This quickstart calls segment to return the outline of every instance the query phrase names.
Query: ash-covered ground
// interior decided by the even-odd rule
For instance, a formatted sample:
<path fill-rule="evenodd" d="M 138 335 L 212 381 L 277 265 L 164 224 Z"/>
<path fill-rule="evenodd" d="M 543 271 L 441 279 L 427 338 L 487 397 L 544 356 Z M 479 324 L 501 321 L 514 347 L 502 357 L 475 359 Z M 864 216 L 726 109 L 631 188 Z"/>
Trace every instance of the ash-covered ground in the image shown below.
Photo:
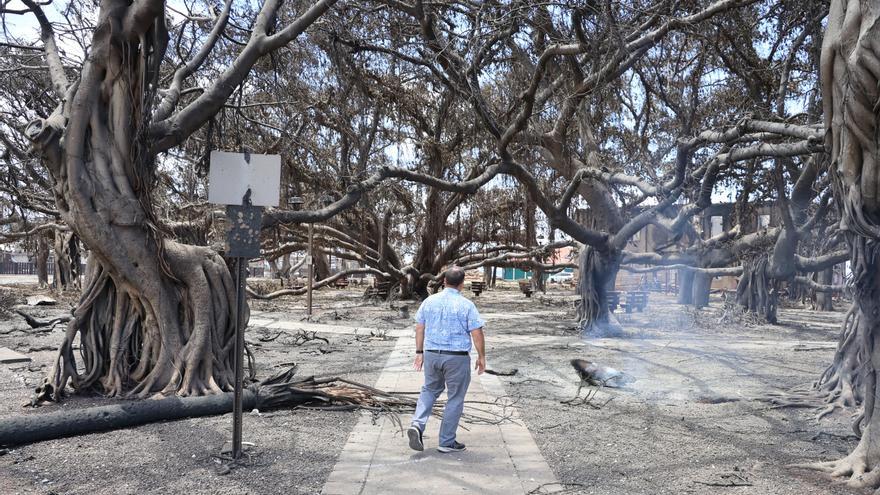
<path fill-rule="evenodd" d="M 519 370 L 502 380 L 551 467 L 572 493 L 599 494 L 716 493 L 757 494 L 854 493 L 819 474 L 785 467 L 791 463 L 840 458 L 856 445 L 849 412 L 839 413 L 817 423 L 813 409 L 775 409 L 763 399 L 770 394 L 814 381 L 832 358 L 844 312 L 824 313 L 799 309 L 781 309 L 779 325 L 759 325 L 747 318 L 727 318 L 720 324 L 722 301 L 713 298 L 712 307 L 699 312 L 674 304 L 673 298 L 653 293 L 647 312 L 619 316 L 626 334 L 619 338 L 586 339 L 575 332 L 572 290 L 556 289 L 528 300 L 515 289 L 484 292 L 476 301 L 486 320 L 489 367 L 499 371 Z M 252 466 L 221 475 L 214 456 L 231 434 L 231 415 L 183 420 L 45 442 L 13 449 L 0 456 L 0 491 L 11 493 L 318 493 L 360 413 L 295 410 L 245 415 L 245 440 L 256 444 Z M 257 378 L 266 378 L 291 362 L 299 364 L 299 375 L 340 375 L 369 385 L 374 383 L 395 340 L 366 332 L 353 336 L 318 332 L 330 342 L 315 340 L 298 345 L 297 332 L 251 326 L 247 336 L 258 362 Z M 61 404 L 32 409 L 22 407 L 51 364 L 64 327 L 36 334 L 16 314 L 0 316 L 0 345 L 31 355 L 33 363 L 0 366 L 0 418 L 111 403 L 102 397 L 71 397 Z M 399 306 L 412 303 L 374 304 L 362 300 L 360 289 L 317 291 L 314 322 L 327 325 L 387 329 L 412 328 Z M 588 403 L 565 404 L 577 391 L 578 379 L 568 362 L 577 357 L 621 370 L 636 379 L 627 389 L 599 389 Z M 251 303 L 256 320 L 303 321 L 305 297 Z M 23 309 L 41 318 L 69 312 L 70 298 L 59 298 L 60 306 Z M 27 283 L 13 287 L 17 298 L 39 291 Z"/>
<path fill-rule="evenodd" d="M 574 313 L 552 309 L 565 297 L 555 293 L 535 305 L 528 316 L 516 317 L 514 313 L 490 327 L 490 360 L 494 368 L 518 368 L 517 376 L 503 378 L 508 394 L 518 401 L 522 416 L 559 480 L 568 483 L 574 493 L 611 494 L 747 493 L 752 494 L 805 494 L 854 493 L 817 473 L 786 467 L 794 463 L 836 459 L 846 455 L 858 442 L 851 429 L 851 413 L 840 413 L 817 423 L 814 409 L 775 409 L 765 399 L 771 394 L 812 383 L 831 361 L 844 313 L 826 313 L 796 309 L 781 309 L 779 325 L 755 325 L 749 317 L 735 323 L 720 323 L 722 302 L 714 297 L 710 308 L 699 312 L 673 303 L 675 298 L 652 294 L 648 312 L 619 316 L 626 333 L 622 338 L 584 339 L 566 330 Z M 637 379 L 627 389 L 599 389 L 587 404 L 571 405 L 563 403 L 576 395 L 578 385 L 568 361 L 577 357 L 618 369 Z M 507 303 L 493 298 L 485 307 L 501 312 Z"/>

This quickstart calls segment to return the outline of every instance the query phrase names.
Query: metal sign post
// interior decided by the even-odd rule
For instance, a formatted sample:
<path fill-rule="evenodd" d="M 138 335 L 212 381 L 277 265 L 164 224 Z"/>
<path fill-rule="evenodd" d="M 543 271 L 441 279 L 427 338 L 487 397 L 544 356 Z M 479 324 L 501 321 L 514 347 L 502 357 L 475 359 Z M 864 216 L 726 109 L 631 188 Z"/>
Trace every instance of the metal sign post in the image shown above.
<path fill-rule="evenodd" d="M 247 273 L 246 265 L 247 259 L 239 256 L 236 260 L 236 308 L 235 312 L 236 326 L 235 356 L 234 365 L 234 389 L 232 459 L 237 459 L 241 458 L 242 442 L 243 414 L 242 396 L 243 392 L 243 358 L 245 343 L 245 327 L 243 320 L 245 288 Z"/>
<path fill-rule="evenodd" d="M 225 204 L 229 222 L 225 246 L 225 255 L 235 260 L 236 303 L 232 310 L 235 326 L 233 420 L 232 459 L 236 460 L 241 457 L 242 449 L 243 409 L 242 403 L 243 391 L 243 376 L 246 322 L 244 321 L 247 268 L 248 260 L 260 257 L 260 239 L 262 206 L 278 206 L 280 187 L 280 155 L 252 155 L 248 153 L 231 153 L 212 151 L 209 175 L 209 201 L 216 204 Z"/>
<path fill-rule="evenodd" d="M 313 289 L 314 273 L 314 269 L 313 230 L 313 224 L 309 223 L 308 226 L 308 274 L 307 297 L 307 316 L 311 318 L 313 311 L 313 297 L 312 293 Z"/>
<path fill-rule="evenodd" d="M 262 208 L 250 205 L 251 190 L 247 190 L 240 206 L 227 205 L 227 213 L 230 223 L 227 235 L 227 246 L 226 255 L 235 259 L 236 271 L 235 279 L 236 289 L 236 306 L 234 310 L 234 319 L 236 323 L 234 369 L 233 435 L 232 450 L 233 459 L 240 459 L 242 443 L 242 424 L 243 410 L 242 406 L 243 384 L 243 358 L 245 343 L 245 335 L 244 308 L 246 289 L 247 268 L 248 260 L 260 256 L 260 234 Z"/>

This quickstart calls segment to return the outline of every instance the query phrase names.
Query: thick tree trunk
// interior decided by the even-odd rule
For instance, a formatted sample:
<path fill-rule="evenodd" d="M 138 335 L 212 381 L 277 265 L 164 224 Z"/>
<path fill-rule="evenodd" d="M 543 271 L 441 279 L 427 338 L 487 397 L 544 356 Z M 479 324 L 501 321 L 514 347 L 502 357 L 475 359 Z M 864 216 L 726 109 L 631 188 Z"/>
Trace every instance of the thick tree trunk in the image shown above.
<path fill-rule="evenodd" d="M 440 190 L 432 188 L 426 197 L 424 222 L 417 250 L 414 257 L 412 267 L 421 274 L 428 273 L 436 273 L 435 270 L 441 270 L 443 266 L 437 266 L 437 252 L 441 238 L 445 230 L 446 220 L 446 206 L 443 200 L 443 196 Z M 427 297 L 430 291 L 429 282 L 412 276 L 409 297 L 417 296 L 421 298 Z M 430 146 L 427 153 L 428 159 L 433 172 L 439 172 L 442 168 L 442 154 L 436 146 Z"/>
<path fill-rule="evenodd" d="M 70 288 L 79 288 L 80 268 L 81 261 L 77 236 L 72 233 L 68 233 L 56 232 L 54 242 L 54 266 L 53 283 L 55 290 L 60 291 Z"/>
<path fill-rule="evenodd" d="M 536 290 L 546 294 L 546 283 L 543 269 L 539 268 L 534 268 L 532 279 Z"/>
<path fill-rule="evenodd" d="M 401 280 L 400 289 L 400 297 L 402 300 L 419 299 L 424 299 L 428 297 L 429 293 L 429 280 L 415 275 L 414 273 L 409 273 Z"/>
<path fill-rule="evenodd" d="M 760 315 L 769 323 L 773 324 L 777 322 L 776 314 L 778 301 L 778 281 L 770 277 L 768 271 L 769 259 L 764 256 L 752 261 L 743 262 L 743 273 L 737 288 L 736 298 L 737 302 L 743 309 Z"/>
<path fill-rule="evenodd" d="M 833 311 L 833 293 L 829 291 L 817 291 L 815 296 L 816 298 L 816 309 L 820 311 Z M 833 282 L 833 267 L 819 272 L 817 273 L 817 283 L 825 285 L 831 285 Z"/>
<path fill-rule="evenodd" d="M 402 299 L 406 299 L 415 296 L 421 299 L 426 299 L 429 295 L 429 281 L 420 277 L 415 279 L 410 289 L 409 297 L 402 296 Z"/>
<path fill-rule="evenodd" d="M 579 297 L 578 312 L 579 325 L 583 333 L 596 336 L 605 335 L 618 335 L 622 333 L 622 329 L 608 309 L 608 291 L 613 289 L 620 262 L 620 252 L 601 252 L 589 246 L 583 246 L 579 258 L 579 279 L 576 291 Z"/>
<path fill-rule="evenodd" d="M 274 279 L 278 279 L 282 278 L 279 265 L 279 257 L 271 260 L 266 260 L 269 267 L 269 278 Z"/>
<path fill-rule="evenodd" d="M 35 262 L 38 281 L 39 288 L 48 288 L 48 265 L 49 249 L 47 235 L 39 235 L 37 241 L 37 248 L 35 254 Z"/>
<path fill-rule="evenodd" d="M 525 198 L 524 206 L 523 210 L 525 218 L 525 246 L 533 247 L 538 245 L 537 234 L 537 223 L 536 219 L 537 207 L 531 196 L 527 194 Z M 532 273 L 532 281 L 535 290 L 546 294 L 546 283 L 543 269 L 539 267 L 535 267 Z M 536 256 L 532 259 L 539 263 L 544 261 L 541 256 Z"/>
<path fill-rule="evenodd" d="M 290 261 L 290 253 L 285 253 L 284 255 L 267 261 L 269 266 L 269 278 L 276 279 L 280 281 L 282 287 L 284 287 L 290 275 L 292 268 Z"/>
<path fill-rule="evenodd" d="M 291 271 L 293 267 L 291 263 L 291 253 L 286 253 L 281 257 L 282 261 L 280 269 L 278 273 L 279 277 L 282 281 L 289 278 Z"/>
<path fill-rule="evenodd" d="M 177 279 L 173 281 L 164 274 L 155 253 L 149 250 L 149 243 L 141 243 L 142 250 L 131 250 L 129 269 L 140 273 L 141 278 L 135 282 L 120 275 L 112 264 L 100 258 L 97 250 L 93 250 L 82 297 L 67 330 L 54 366 L 38 391 L 38 399 L 59 400 L 68 380 L 78 392 L 96 391 L 109 396 L 128 394 L 144 397 L 156 394 L 200 395 L 232 390 L 234 323 L 230 312 L 234 304 L 234 288 L 229 271 L 221 258 L 207 248 L 188 246 L 166 241 L 164 245 L 164 261 Z M 85 369 L 82 375 L 77 368 L 74 346 L 77 336 L 81 343 L 80 351 Z"/>
<path fill-rule="evenodd" d="M 853 278 L 854 312 L 852 320 L 855 331 L 848 334 L 856 339 L 850 350 L 843 347 L 849 341 L 846 326 L 837 354 L 842 356 L 841 363 L 860 359 L 864 390 L 864 410 L 854 426 L 856 430 L 865 425 L 859 444 L 847 458 L 812 466 L 829 472 L 836 476 L 850 476 L 850 486 L 880 488 L 880 414 L 875 414 L 876 395 L 880 392 L 877 372 L 880 368 L 880 195 L 877 190 L 880 179 L 877 158 L 880 147 L 880 119 L 876 110 L 880 92 L 876 62 L 880 54 L 880 6 L 875 2 L 858 2 L 832 0 L 822 48 L 821 65 L 822 99 L 825 118 L 826 148 L 831 158 L 830 170 L 834 173 L 834 189 L 841 216 L 840 228 L 845 233 L 851 256 Z"/>
<path fill-rule="evenodd" d="M 65 334 L 54 365 L 37 392 L 38 399 L 60 399 L 68 382 L 79 392 L 93 391 L 108 395 L 198 395 L 232 390 L 234 288 L 230 272 L 223 259 L 207 248 L 182 244 L 165 239 L 153 219 L 151 188 L 156 171 L 147 129 L 151 108 L 142 83 L 152 78 L 167 45 L 163 2 L 133 2 L 110 0 L 101 4 L 92 45 L 78 81 L 71 88 L 60 112 L 29 125 L 28 132 L 57 185 L 57 210 L 90 250 L 88 274 L 82 297 Z M 241 319 L 247 321 L 247 310 Z"/>
<path fill-rule="evenodd" d="M 694 272 L 690 270 L 678 270 L 678 296 L 677 303 L 688 305 L 693 304 L 693 298 Z"/>
<path fill-rule="evenodd" d="M 329 262 L 327 256 L 324 254 L 317 253 L 314 257 L 314 272 L 315 280 L 321 280 L 330 276 L 331 276 Z"/>
<path fill-rule="evenodd" d="M 707 274 L 700 272 L 696 272 L 693 276 L 692 290 L 693 294 L 692 299 L 692 303 L 695 308 L 702 308 L 708 306 L 711 288 L 711 285 L 713 277 Z"/>
<path fill-rule="evenodd" d="M 880 414 L 875 414 L 876 395 L 880 393 L 876 372 L 880 369 L 880 278 L 880 243 L 857 235 L 848 235 L 853 261 L 854 306 L 847 316 L 833 365 L 827 369 L 818 383 L 819 391 L 825 392 L 828 405 L 821 414 L 826 414 L 839 407 L 854 406 L 863 402 L 863 412 L 856 419 L 852 429 L 861 436 L 859 444 L 852 453 L 840 460 L 804 466 L 830 471 L 837 476 L 852 475 L 849 486 L 880 488 Z"/>

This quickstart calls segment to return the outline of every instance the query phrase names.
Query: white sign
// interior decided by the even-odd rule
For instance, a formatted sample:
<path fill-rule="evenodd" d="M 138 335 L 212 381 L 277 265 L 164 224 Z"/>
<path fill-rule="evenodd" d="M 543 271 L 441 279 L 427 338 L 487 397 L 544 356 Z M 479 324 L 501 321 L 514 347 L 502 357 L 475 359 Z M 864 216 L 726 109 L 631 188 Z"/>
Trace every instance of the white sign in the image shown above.
<path fill-rule="evenodd" d="M 250 188 L 251 192 L 250 198 L 252 206 L 278 206 L 280 197 L 280 155 L 252 154 L 212 151 L 210 156 L 209 189 L 208 201 L 215 204 L 232 205 L 241 205 L 243 197 Z"/>

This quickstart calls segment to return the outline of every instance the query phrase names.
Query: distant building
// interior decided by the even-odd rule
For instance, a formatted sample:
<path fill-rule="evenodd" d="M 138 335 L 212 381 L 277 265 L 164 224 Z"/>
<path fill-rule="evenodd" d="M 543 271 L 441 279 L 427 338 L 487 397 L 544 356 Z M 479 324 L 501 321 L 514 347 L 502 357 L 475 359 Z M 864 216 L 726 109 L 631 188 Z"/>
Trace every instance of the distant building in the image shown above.
<path fill-rule="evenodd" d="M 531 271 L 527 271 L 523 269 L 510 267 L 500 269 L 502 270 L 502 279 L 506 281 L 512 281 L 525 280 L 530 279 L 532 275 Z"/>
<path fill-rule="evenodd" d="M 638 253 L 655 252 L 660 248 L 665 253 L 674 253 L 684 249 L 695 240 L 692 236 L 696 235 L 705 240 L 734 228 L 733 220 L 736 207 L 735 203 L 721 203 L 712 205 L 690 220 L 692 229 L 682 233 L 678 239 L 673 239 L 669 232 L 654 225 L 648 225 L 635 234 L 629 241 L 625 250 Z M 647 273 L 635 273 L 624 270 L 619 271 L 615 284 L 616 290 L 648 289 L 676 291 L 678 286 L 678 270 L 663 269 Z M 741 228 L 742 233 L 749 233 L 777 226 L 781 223 L 777 210 L 772 203 L 756 205 Z M 713 278 L 712 289 L 734 289 L 738 282 L 738 277 L 726 276 Z M 576 220 L 583 225 L 594 228 L 598 225 L 588 208 L 576 211 Z M 673 212 L 678 208 L 672 206 Z"/>

